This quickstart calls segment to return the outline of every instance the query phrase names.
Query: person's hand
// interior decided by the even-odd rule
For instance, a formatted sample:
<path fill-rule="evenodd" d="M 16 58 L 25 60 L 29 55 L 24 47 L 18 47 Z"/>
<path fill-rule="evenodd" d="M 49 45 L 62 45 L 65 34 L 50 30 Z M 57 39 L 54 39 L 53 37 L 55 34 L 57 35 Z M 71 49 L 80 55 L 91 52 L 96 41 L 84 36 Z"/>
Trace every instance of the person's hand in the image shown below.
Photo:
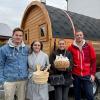
<path fill-rule="evenodd" d="M 91 79 L 94 83 L 95 80 L 95 76 L 93 75 L 91 75 Z"/>

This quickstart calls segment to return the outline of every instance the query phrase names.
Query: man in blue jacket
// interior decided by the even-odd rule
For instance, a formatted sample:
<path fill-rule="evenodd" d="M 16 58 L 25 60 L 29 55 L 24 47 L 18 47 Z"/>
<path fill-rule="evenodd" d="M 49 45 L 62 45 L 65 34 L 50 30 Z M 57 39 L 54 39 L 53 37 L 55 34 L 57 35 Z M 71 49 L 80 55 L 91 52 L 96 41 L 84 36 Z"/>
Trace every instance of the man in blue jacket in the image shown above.
<path fill-rule="evenodd" d="M 12 39 L 11 37 L 8 42 L 8 43 L 1 47 L 0 50 L 0 83 L 3 84 L 4 84 L 5 98 L 5 100 L 12 100 L 14 99 L 15 91 L 18 98 L 18 100 L 25 100 L 25 95 L 26 83 L 28 75 L 28 67 L 27 63 L 28 53 L 28 47 L 24 44 L 23 39 L 23 30 L 19 28 L 15 28 L 13 31 Z"/>

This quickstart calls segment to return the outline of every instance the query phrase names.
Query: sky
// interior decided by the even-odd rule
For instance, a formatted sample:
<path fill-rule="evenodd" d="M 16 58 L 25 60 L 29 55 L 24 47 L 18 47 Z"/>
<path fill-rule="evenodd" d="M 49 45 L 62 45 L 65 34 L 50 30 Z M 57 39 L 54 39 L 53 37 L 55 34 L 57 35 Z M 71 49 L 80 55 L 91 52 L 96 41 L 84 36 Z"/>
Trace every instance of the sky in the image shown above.
<path fill-rule="evenodd" d="M 9 27 L 11 27 L 12 30 L 14 28 L 20 26 L 22 18 L 23 15 L 26 8 L 31 1 L 32 3 L 32 0 L 0 0 L 0 23 L 4 23 L 9 25 Z M 46 0 L 46 4 L 50 5 L 63 9 L 67 9 L 67 4 L 66 0 Z M 73 11 L 74 11 L 74 6 L 77 7 L 77 3 L 75 6 L 75 1 L 79 1 L 77 0 L 68 0 L 73 2 L 71 5 L 69 1 L 69 9 Z M 79 12 L 79 13 L 83 13 L 81 12 L 83 11 Z M 85 1 L 87 0 L 82 0 Z M 100 13 L 100 12 L 96 12 L 99 13 Z M 99 16 L 100 16 L 100 14 L 98 15 Z M 92 1 L 94 1 L 92 0 L 90 0 Z M 80 5 L 79 7 L 81 7 Z M 94 15 L 93 17 L 95 17 Z M 99 18 L 100 18 L 100 17 L 97 17 Z M 94 0 L 95 1 L 97 0 Z M 77 13 L 77 10 L 76 11 Z"/>
<path fill-rule="evenodd" d="M 69 0 L 68 5 L 69 10 L 73 12 L 78 12 L 76 13 L 87 15 L 91 17 L 93 17 L 99 19 L 100 19 L 100 0 Z"/>
<path fill-rule="evenodd" d="M 0 23 L 4 23 L 10 25 L 8 26 L 12 28 L 10 29 L 16 28 L 14 27 L 20 26 L 23 15 L 26 8 L 31 1 L 32 3 L 32 0 L 0 0 Z M 50 5 L 55 5 L 57 7 L 61 6 L 63 10 L 63 8 L 66 8 L 66 3 L 67 4 L 65 0 L 62 0 L 62 3 L 61 0 L 47 0 L 46 2 Z M 58 3 L 61 2 L 60 4 Z M 63 6 L 64 4 L 65 6 Z"/>

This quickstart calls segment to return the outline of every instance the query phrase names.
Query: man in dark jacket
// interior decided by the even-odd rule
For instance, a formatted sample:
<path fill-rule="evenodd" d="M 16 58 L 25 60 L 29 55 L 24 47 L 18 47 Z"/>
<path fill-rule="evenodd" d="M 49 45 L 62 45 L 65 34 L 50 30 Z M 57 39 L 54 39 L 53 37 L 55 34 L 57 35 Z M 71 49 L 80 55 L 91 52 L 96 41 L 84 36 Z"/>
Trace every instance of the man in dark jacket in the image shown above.
<path fill-rule="evenodd" d="M 93 84 L 92 84 L 95 79 L 96 65 L 96 55 L 94 49 L 91 44 L 87 43 L 84 39 L 84 35 L 82 31 L 78 30 L 75 35 L 75 39 L 73 43 L 68 49 L 72 54 L 73 58 L 73 67 L 72 71 L 73 77 L 73 82 L 75 90 L 75 100 L 81 100 L 80 93 L 81 85 L 82 85 L 85 92 L 85 93 L 87 100 L 94 100 L 93 91 Z"/>

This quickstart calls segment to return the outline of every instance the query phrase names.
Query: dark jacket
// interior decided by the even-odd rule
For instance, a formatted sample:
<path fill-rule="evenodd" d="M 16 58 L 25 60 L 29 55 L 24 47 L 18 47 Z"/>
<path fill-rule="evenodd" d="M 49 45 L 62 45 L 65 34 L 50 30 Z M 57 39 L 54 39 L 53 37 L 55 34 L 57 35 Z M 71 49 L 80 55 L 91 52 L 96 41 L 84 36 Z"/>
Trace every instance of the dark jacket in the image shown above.
<path fill-rule="evenodd" d="M 72 83 L 70 81 L 72 80 L 71 77 L 72 61 L 72 56 L 70 52 L 69 51 L 57 49 L 57 50 L 53 52 L 50 56 L 50 62 L 51 66 L 50 71 L 50 75 L 58 75 L 63 74 L 64 77 L 67 82 L 69 83 L 67 84 Z M 70 67 L 65 70 L 67 71 L 61 71 L 55 68 L 54 63 L 55 58 L 56 60 L 56 55 L 60 55 L 61 54 L 66 57 L 68 57 L 68 58 L 70 62 Z M 69 81 L 70 82 L 68 82 L 68 81 Z"/>

